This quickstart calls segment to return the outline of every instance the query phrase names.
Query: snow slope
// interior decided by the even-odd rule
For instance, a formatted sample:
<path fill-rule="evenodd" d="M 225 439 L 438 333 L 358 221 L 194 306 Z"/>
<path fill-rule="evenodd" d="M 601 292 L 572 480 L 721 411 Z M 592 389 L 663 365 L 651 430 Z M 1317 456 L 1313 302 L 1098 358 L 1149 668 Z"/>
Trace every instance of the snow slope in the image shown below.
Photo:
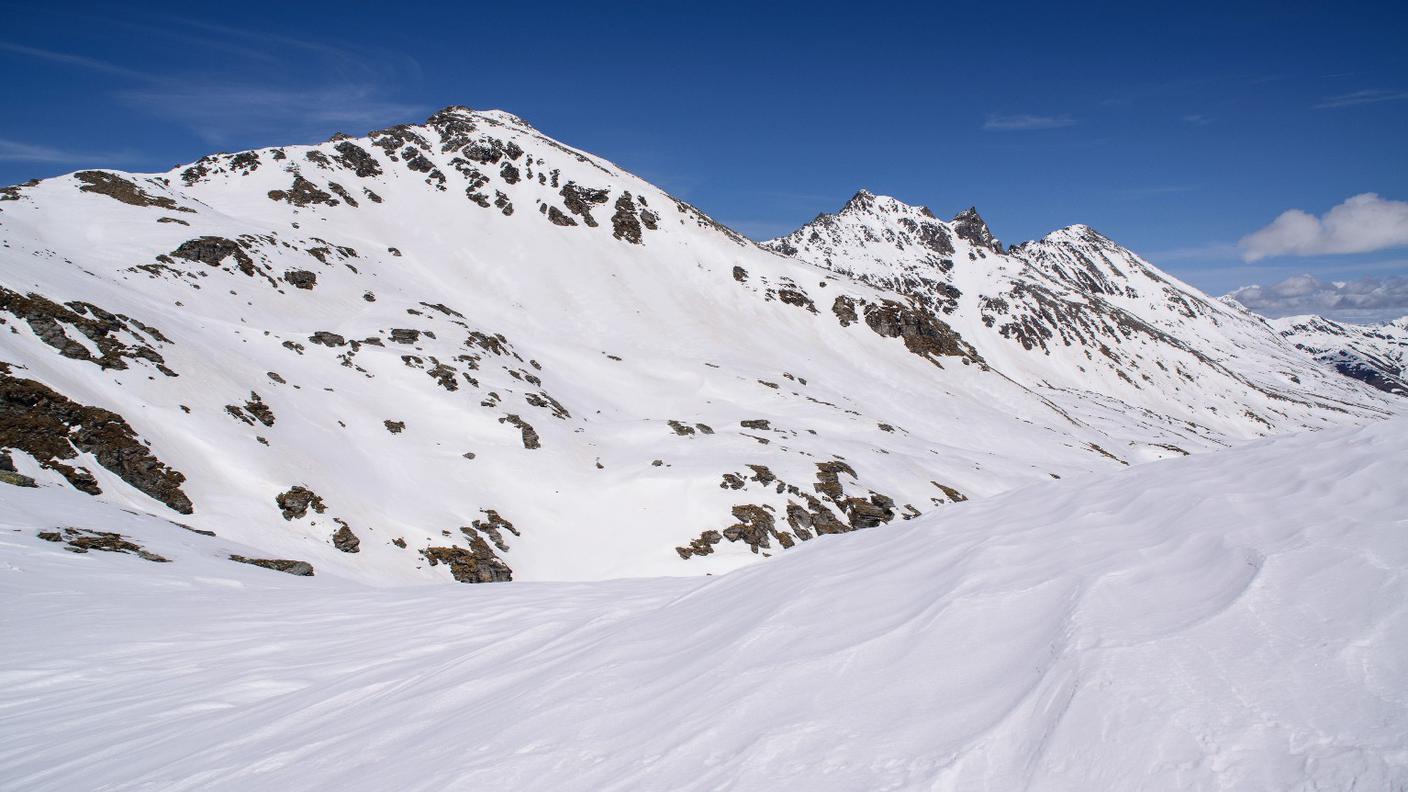
<path fill-rule="evenodd" d="M 1326 371 L 1255 317 L 1204 297 L 1083 226 L 1005 252 L 974 213 L 941 223 L 929 211 L 861 193 L 837 223 L 839 254 L 828 260 L 801 239 L 791 252 L 761 248 L 615 165 L 560 143 L 509 113 L 448 108 L 425 122 L 322 143 L 216 155 L 160 175 L 91 171 L 0 190 L 0 430 L 0 465 L 43 484 L 74 486 L 124 508 L 176 519 L 267 556 L 309 562 L 321 574 L 389 585 L 450 580 L 575 580 L 721 573 L 804 545 L 817 535 L 890 525 L 1017 487 L 1237 444 L 1261 436 L 1377 420 L 1403 411 L 1403 402 Z"/>
<path fill-rule="evenodd" d="M 334 577 L 297 578 L 224 561 L 236 546 L 57 486 L 10 490 L 0 521 L 0 602 L 7 662 L 0 674 L 0 788 L 19 790 L 434 790 L 489 788 L 525 790 L 1296 790 L 1401 789 L 1408 786 L 1408 490 L 1408 422 L 1396 420 L 1255 442 L 1239 448 L 1027 487 L 879 530 L 821 537 L 771 562 L 721 576 L 577 583 L 371 588 Z M 59 525 L 119 531 L 170 563 L 95 551 L 77 555 L 35 535 Z"/>
<path fill-rule="evenodd" d="M 1271 320 L 1272 326 L 1298 347 L 1346 376 L 1362 381 L 1385 392 L 1408 396 L 1408 317 L 1375 325 L 1361 325 L 1338 322 L 1314 315 L 1287 317 Z"/>

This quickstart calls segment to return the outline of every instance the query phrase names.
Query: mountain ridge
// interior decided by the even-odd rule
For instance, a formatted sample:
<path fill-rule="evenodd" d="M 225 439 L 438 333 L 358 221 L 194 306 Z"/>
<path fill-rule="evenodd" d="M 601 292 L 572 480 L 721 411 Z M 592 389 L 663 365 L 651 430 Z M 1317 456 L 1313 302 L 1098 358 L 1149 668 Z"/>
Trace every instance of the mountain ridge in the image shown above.
<path fill-rule="evenodd" d="M 1258 436 L 1386 418 L 1402 405 L 1320 367 L 1260 320 L 1186 286 L 1084 225 L 1005 249 L 973 210 L 946 221 L 894 199 L 858 191 L 856 212 L 822 215 L 781 242 L 755 243 L 616 165 L 550 138 L 508 112 L 449 107 L 426 121 L 318 143 L 208 156 L 158 175 L 90 170 L 1 191 L 0 359 L 17 394 L 51 392 L 46 415 L 72 439 L 50 444 L 3 412 L 9 472 L 45 487 L 75 487 L 124 508 L 160 514 L 161 469 L 179 475 L 192 527 L 340 576 L 387 585 L 445 580 L 574 579 L 723 572 L 826 535 L 878 527 L 1029 483 L 1233 445 Z M 85 439 L 81 417 L 88 408 L 117 416 L 107 439 Z"/>

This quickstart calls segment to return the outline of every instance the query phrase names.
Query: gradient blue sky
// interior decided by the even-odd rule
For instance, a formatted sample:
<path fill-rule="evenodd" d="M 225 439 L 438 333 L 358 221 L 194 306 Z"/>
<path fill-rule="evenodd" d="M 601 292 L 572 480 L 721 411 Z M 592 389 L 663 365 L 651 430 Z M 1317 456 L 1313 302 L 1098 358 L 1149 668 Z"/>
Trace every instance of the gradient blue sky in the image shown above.
<path fill-rule="evenodd" d="M 758 239 L 784 233 L 823 211 L 834 211 L 860 186 L 950 215 L 975 204 L 1001 238 L 1013 243 L 1077 221 L 1088 223 L 1211 293 L 1309 272 L 1322 282 L 1372 277 L 1399 286 L 1408 313 L 1408 248 L 1401 242 L 1354 254 L 1271 255 L 1248 263 L 1236 243 L 1294 207 L 1319 216 L 1354 195 L 1377 192 L 1387 202 L 1408 201 L 1408 14 L 1403 3 L 1121 4 L 877 3 L 488 3 L 0 3 L 0 68 L 4 86 L 0 130 L 0 184 L 96 166 L 159 171 L 210 152 L 317 140 L 422 118 L 447 103 L 511 110 L 557 138 L 616 161 Z"/>

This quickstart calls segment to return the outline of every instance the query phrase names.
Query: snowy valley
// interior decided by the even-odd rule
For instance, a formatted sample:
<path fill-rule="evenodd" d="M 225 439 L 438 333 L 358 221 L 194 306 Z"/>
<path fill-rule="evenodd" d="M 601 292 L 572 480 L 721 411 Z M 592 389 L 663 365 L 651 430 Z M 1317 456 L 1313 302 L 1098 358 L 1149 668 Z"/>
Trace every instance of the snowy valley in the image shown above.
<path fill-rule="evenodd" d="M 756 243 L 664 191 L 505 112 L 448 107 L 421 123 L 301 145 L 217 154 L 157 175 L 95 169 L 0 189 L 0 573 L 6 651 L 0 789 L 735 789 L 1392 789 L 1408 787 L 1408 544 L 1408 406 L 1405 321 L 1368 330 L 1311 317 L 1272 321 L 1185 284 L 1087 225 L 1006 246 L 973 208 L 951 216 L 860 189 L 845 205 L 780 238 Z"/>

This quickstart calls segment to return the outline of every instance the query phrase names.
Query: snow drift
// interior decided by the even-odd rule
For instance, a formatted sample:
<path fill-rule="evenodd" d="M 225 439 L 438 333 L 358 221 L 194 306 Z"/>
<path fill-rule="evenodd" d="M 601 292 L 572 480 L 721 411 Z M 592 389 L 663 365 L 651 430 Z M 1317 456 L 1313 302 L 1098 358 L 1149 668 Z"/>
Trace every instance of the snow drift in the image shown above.
<path fill-rule="evenodd" d="M 821 537 L 773 561 L 717 577 L 370 589 L 335 577 L 293 577 L 225 560 L 241 547 L 56 486 L 14 491 L 0 522 L 0 596 L 7 650 L 0 699 L 7 737 L 0 745 L 0 777 L 7 788 L 30 790 L 440 790 L 488 787 L 527 790 L 777 790 L 1399 789 L 1408 784 L 1408 575 L 1408 422 L 1394 420 L 1356 429 L 1315 432 L 1012 491 L 876 531 Z M 168 562 L 70 546 L 36 537 L 57 527 L 115 532 Z"/>

